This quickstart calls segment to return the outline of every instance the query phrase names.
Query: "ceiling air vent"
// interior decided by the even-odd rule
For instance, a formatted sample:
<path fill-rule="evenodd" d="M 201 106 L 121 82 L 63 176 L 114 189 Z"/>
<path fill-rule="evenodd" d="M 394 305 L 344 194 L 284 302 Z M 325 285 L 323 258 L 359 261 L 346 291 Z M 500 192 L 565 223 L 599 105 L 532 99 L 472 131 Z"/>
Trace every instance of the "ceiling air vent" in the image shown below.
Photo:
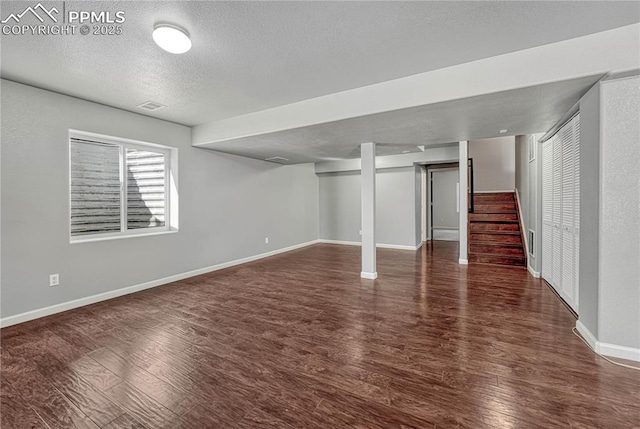
<path fill-rule="evenodd" d="M 289 161 L 289 159 L 281 157 L 275 156 L 277 157 L 273 157 L 265 159 L 267 161 L 279 163 L 283 163 Z"/>
<path fill-rule="evenodd" d="M 167 106 L 165 106 L 159 103 L 151 101 L 147 101 L 147 102 L 141 104 L 137 107 L 150 111 L 154 111 L 162 108 Z"/>

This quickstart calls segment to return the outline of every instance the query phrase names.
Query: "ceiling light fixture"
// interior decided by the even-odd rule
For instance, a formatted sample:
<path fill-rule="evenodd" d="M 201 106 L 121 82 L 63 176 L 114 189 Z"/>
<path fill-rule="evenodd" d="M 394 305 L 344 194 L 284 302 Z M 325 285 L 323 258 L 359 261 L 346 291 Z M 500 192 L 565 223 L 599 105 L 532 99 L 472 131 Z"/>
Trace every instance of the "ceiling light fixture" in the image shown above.
<path fill-rule="evenodd" d="M 191 50 L 192 44 L 188 32 L 182 28 L 174 24 L 164 23 L 160 23 L 155 25 L 153 33 L 153 38 L 157 45 L 166 51 L 175 54 L 181 54 Z"/>

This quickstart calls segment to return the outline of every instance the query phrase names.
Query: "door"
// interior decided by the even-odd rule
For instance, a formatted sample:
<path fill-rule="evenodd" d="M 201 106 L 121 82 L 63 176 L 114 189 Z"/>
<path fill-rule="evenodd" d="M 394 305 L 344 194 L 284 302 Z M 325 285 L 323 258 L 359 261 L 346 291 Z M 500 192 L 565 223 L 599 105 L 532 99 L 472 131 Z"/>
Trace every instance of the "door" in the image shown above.
<path fill-rule="evenodd" d="M 580 185 L 579 181 L 580 161 L 579 154 L 580 118 L 576 116 L 566 124 L 550 139 L 543 143 L 542 152 L 542 276 L 574 311 L 578 312 L 579 292 L 579 225 Z"/>
<path fill-rule="evenodd" d="M 431 236 L 433 240 L 442 240 L 459 241 L 458 188 L 459 173 L 457 168 L 448 168 L 430 170 L 430 224 Z"/>

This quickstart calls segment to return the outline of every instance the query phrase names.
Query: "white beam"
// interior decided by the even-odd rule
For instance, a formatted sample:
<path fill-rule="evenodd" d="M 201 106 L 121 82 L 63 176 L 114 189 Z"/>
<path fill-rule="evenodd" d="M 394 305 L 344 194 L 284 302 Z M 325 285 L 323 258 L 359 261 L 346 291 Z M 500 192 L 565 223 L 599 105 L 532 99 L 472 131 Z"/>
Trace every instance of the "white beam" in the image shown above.
<path fill-rule="evenodd" d="M 467 233 L 468 221 L 468 169 L 467 165 L 468 155 L 468 141 L 461 141 L 459 144 L 459 264 L 468 264 L 467 244 L 468 242 Z"/>
<path fill-rule="evenodd" d="M 640 22 L 627 26 L 506 54 L 483 59 L 319 97 L 226 119 L 204 123 L 192 128 L 192 142 L 194 146 L 293 129 L 384 112 L 460 99 L 581 77 L 630 70 L 640 67 L 640 56 L 629 54 L 640 51 Z M 531 67 L 531 64 L 548 64 L 554 67 Z"/>
<path fill-rule="evenodd" d="M 376 176 L 375 153 L 375 143 L 365 143 L 361 145 L 361 196 L 362 202 L 361 206 L 362 224 L 362 266 L 361 277 L 368 279 L 376 279 L 378 275 L 376 263 L 376 245 L 375 234 L 376 224 L 375 220 L 376 208 Z"/>

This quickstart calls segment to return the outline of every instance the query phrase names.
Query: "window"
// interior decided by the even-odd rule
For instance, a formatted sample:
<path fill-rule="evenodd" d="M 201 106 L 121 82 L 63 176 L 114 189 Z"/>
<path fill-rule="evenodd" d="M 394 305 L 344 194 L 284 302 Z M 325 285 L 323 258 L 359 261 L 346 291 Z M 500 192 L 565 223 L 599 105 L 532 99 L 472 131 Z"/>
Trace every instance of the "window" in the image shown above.
<path fill-rule="evenodd" d="M 70 234 L 72 242 L 111 238 L 170 231 L 178 226 L 171 222 L 171 212 L 176 209 L 170 190 L 176 188 L 174 182 L 177 150 L 158 145 L 74 131 L 70 135 Z"/>

